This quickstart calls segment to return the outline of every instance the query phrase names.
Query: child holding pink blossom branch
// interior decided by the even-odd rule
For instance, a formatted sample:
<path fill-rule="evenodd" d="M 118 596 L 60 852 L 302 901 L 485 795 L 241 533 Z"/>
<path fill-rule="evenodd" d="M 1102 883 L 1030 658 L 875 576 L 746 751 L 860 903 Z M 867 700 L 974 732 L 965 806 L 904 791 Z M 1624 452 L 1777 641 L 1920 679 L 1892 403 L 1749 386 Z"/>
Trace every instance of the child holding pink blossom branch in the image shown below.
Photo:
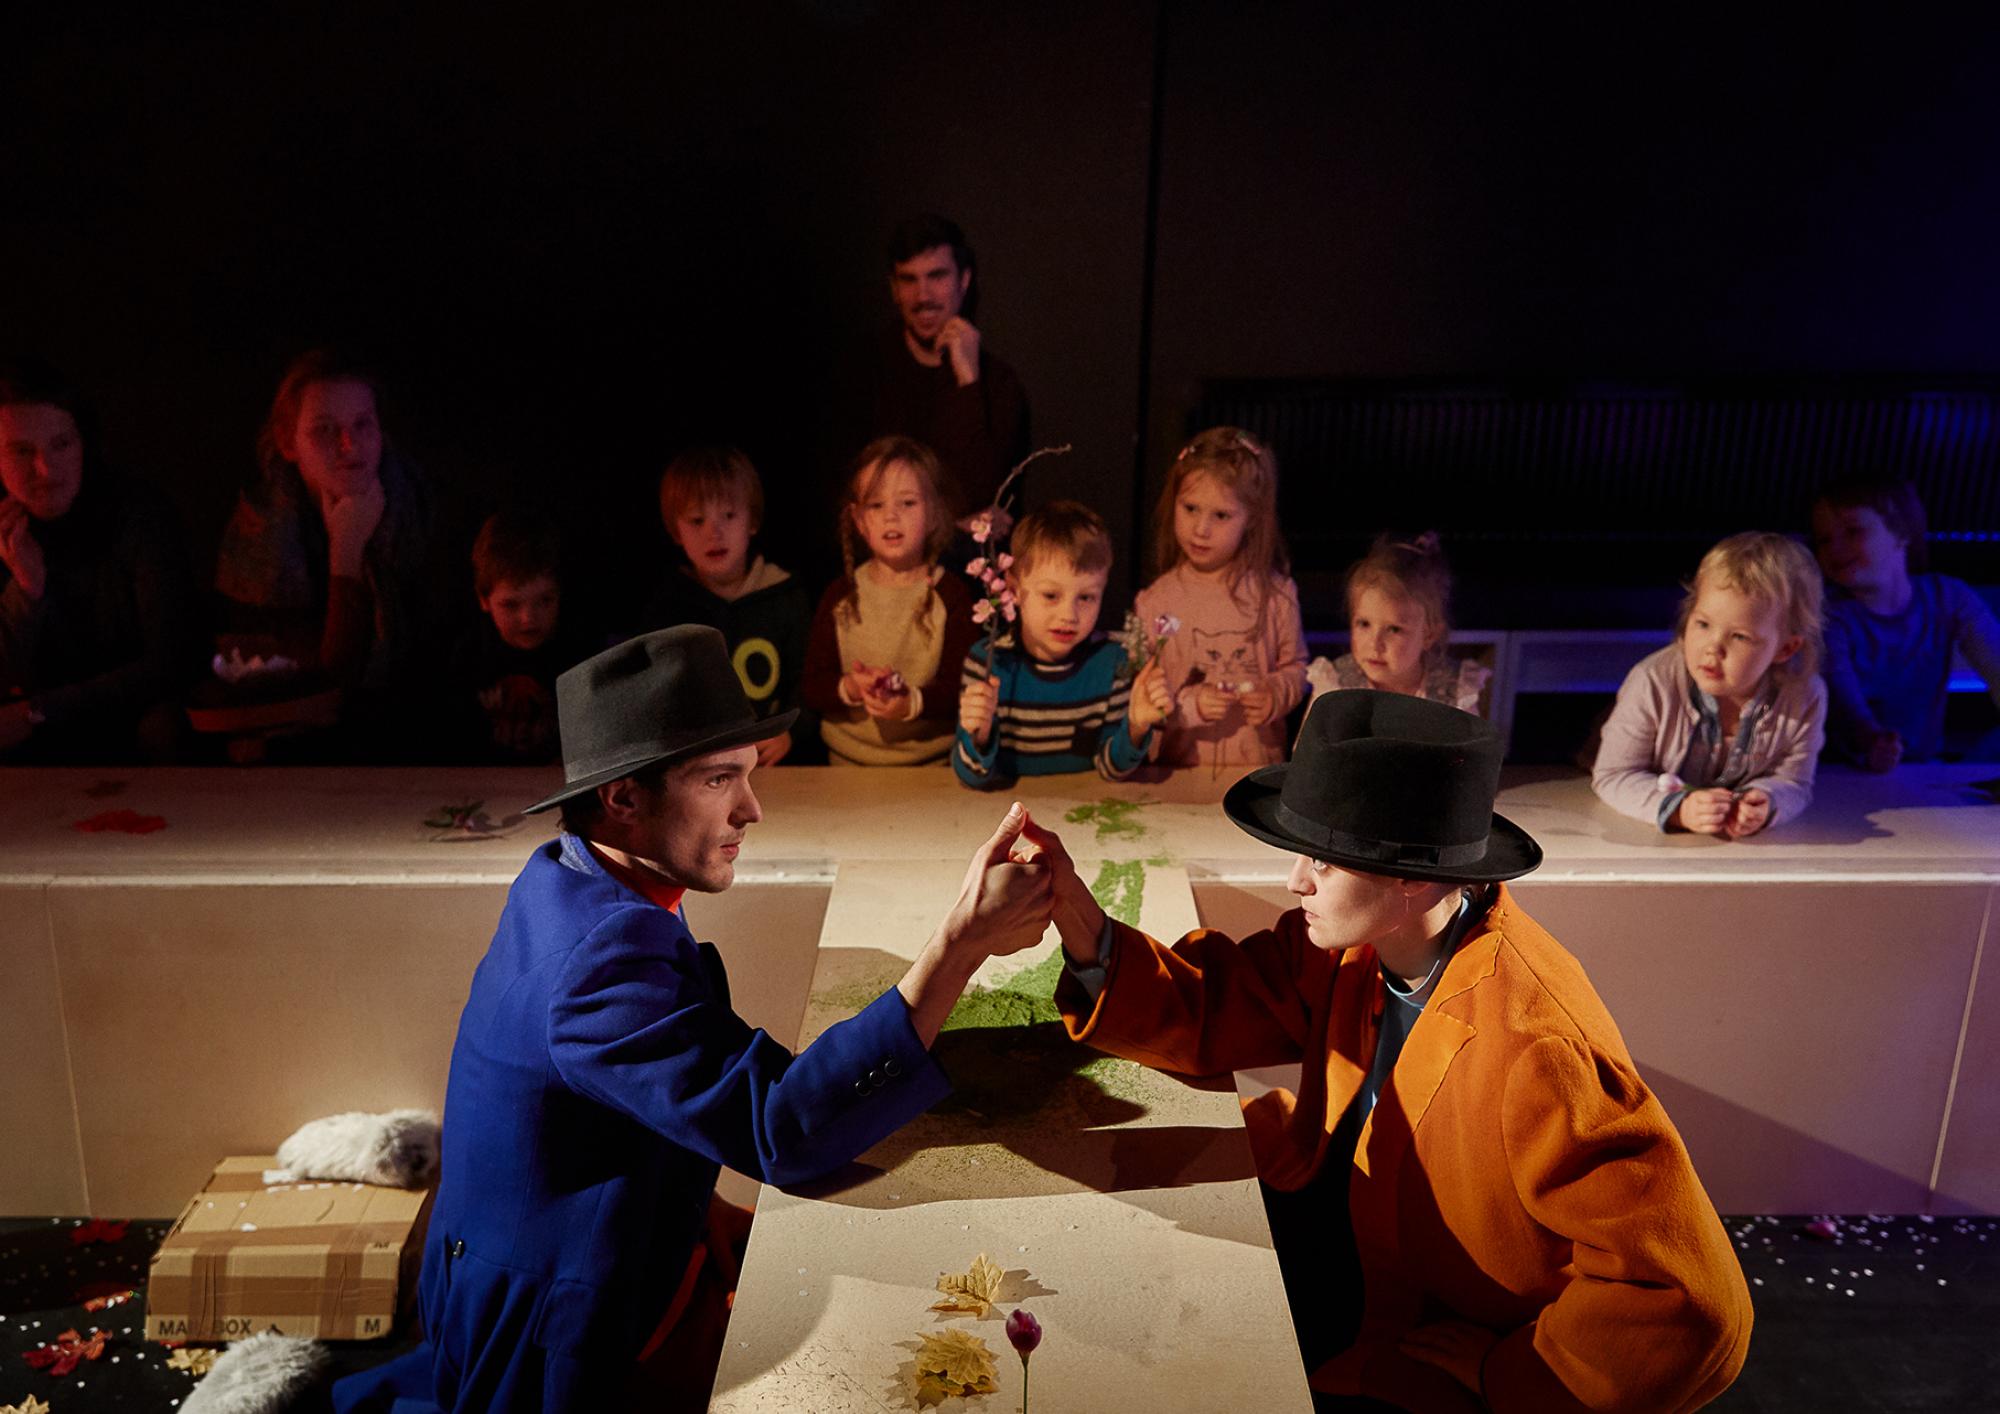
<path fill-rule="evenodd" d="M 1122 645 L 1094 634 L 1112 559 L 1112 539 L 1097 513 L 1074 501 L 1055 501 L 1025 516 L 1012 532 L 1015 554 L 976 559 L 967 569 L 984 582 L 990 595 L 974 607 L 988 609 L 983 622 L 1016 621 L 1019 633 L 974 645 L 964 662 L 953 769 L 961 782 L 976 789 L 995 788 L 1022 776 L 1095 770 L 1109 780 L 1128 776 L 1144 762 L 1154 731 L 1173 707 L 1157 660 L 1147 662 L 1132 675 Z"/>
<path fill-rule="evenodd" d="M 1173 705 L 1157 757 L 1166 766 L 1255 766 L 1284 760 L 1284 719 L 1305 694 L 1307 657 L 1297 592 L 1276 518 L 1277 459 L 1266 445 L 1241 428 L 1217 427 L 1200 433 L 1182 449 L 1170 473 L 1155 515 L 1155 554 L 1163 572 L 1137 597 L 1136 611 L 1144 622 L 1172 615 L 1187 627 L 1163 639 L 1159 660 Z"/>
<path fill-rule="evenodd" d="M 802 684 L 803 699 L 821 718 L 821 733 L 835 764 L 915 765 L 938 761 L 950 751 L 959 705 L 959 668 L 976 635 L 971 594 L 960 577 L 945 573 L 938 562 L 952 532 L 938 460 L 928 447 L 909 438 L 888 436 L 865 447 L 849 481 L 838 530 L 847 573 L 822 595 L 809 635 Z"/>

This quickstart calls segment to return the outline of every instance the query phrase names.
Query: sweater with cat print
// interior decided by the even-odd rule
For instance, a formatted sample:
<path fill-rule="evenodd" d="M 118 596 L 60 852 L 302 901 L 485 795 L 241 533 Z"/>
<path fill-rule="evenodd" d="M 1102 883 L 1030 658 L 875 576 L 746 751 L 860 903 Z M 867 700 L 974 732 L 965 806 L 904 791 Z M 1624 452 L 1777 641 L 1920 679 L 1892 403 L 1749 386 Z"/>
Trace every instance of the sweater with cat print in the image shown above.
<path fill-rule="evenodd" d="M 1162 614 L 1177 617 L 1182 627 L 1166 639 L 1161 651 L 1162 669 L 1176 708 L 1165 725 L 1158 761 L 1169 766 L 1254 766 L 1285 760 L 1285 718 L 1307 692 L 1307 656 L 1296 584 L 1287 576 L 1270 576 L 1261 595 L 1255 581 L 1244 577 L 1232 590 L 1225 573 L 1202 574 L 1184 562 L 1158 578 L 1137 597 L 1136 611 L 1148 624 Z M 1267 721 L 1251 726 L 1242 708 L 1234 703 L 1218 722 L 1203 722 L 1196 709 L 1196 690 L 1205 683 L 1235 695 L 1261 684 L 1268 686 L 1276 699 Z"/>

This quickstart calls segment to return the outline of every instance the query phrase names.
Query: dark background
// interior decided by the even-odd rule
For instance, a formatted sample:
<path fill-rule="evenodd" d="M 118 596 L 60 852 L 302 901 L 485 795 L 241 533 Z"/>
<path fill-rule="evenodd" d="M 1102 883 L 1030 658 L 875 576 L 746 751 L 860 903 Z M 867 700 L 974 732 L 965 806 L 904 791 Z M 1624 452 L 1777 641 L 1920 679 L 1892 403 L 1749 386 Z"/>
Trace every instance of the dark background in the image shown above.
<path fill-rule="evenodd" d="M 980 254 L 982 332 L 1028 385 L 1038 443 L 1073 441 L 1059 484 L 1103 509 L 1119 536 L 1125 582 L 1143 582 L 1132 536 L 1208 377 L 1644 380 L 1880 374 L 1966 380 L 2000 376 L 2000 48 L 1992 22 L 1917 6 L 1846 15 L 1563 7 L 1124 4 L 1075 8 L 841 0 L 763 3 L 560 14 L 541 6 L 302 5 L 226 22 L 165 12 L 102 22 L 69 14 L 10 18 L 0 113 L 0 348 L 52 358 L 98 396 L 112 459 L 170 489 L 206 564 L 279 372 L 295 351 L 325 341 L 359 349 L 388 379 L 390 429 L 473 516 L 523 496 L 552 501 L 590 549 L 585 588 L 607 598 L 654 579 L 665 555 L 651 491 L 666 457 L 695 437 L 740 441 L 767 478 L 773 553 L 809 565 L 830 537 L 818 506 L 849 447 L 829 445 L 827 396 L 862 339 L 889 316 L 881 241 L 899 215 L 931 207 L 959 218 Z M 1451 486 L 1411 487 L 1411 522 Z"/>

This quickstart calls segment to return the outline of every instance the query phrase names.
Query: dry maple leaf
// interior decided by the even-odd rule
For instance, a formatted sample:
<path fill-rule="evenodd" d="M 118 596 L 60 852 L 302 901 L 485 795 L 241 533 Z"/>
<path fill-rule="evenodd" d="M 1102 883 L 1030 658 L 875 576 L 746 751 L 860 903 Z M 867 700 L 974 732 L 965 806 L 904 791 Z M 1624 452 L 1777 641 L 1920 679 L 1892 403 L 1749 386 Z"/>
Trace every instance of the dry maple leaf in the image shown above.
<path fill-rule="evenodd" d="M 964 1396 L 997 1391 L 997 1372 L 992 1352 L 980 1338 L 956 1328 L 922 1335 L 922 1347 L 914 1361 L 920 1397 L 928 1384 L 938 1386 L 951 1395 Z"/>
<path fill-rule="evenodd" d="M 0 1414 L 50 1414 L 51 1406 L 30 1394 L 22 1403 L 0 1406 Z"/>
<path fill-rule="evenodd" d="M 1004 1272 L 982 1252 L 971 1264 L 967 1272 L 961 1275 L 941 1274 L 937 1282 L 937 1289 L 945 1295 L 945 1299 L 933 1305 L 932 1310 L 947 1312 L 962 1312 L 984 1315 L 997 1299 Z"/>
<path fill-rule="evenodd" d="M 169 1367 L 190 1372 L 198 1376 L 206 1376 L 212 1369 L 220 1352 L 213 1348 L 179 1348 L 172 1351 L 166 1360 Z"/>

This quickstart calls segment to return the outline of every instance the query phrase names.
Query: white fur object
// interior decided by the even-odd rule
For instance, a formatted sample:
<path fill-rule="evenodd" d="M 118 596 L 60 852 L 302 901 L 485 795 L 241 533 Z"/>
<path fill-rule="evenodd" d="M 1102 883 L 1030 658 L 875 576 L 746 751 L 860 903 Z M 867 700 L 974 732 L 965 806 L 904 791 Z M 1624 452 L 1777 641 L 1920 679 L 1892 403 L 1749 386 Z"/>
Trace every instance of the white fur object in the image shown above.
<path fill-rule="evenodd" d="M 306 1179 L 344 1180 L 407 1188 L 422 1187 L 432 1181 L 438 1171 L 440 1123 L 438 1117 L 430 1111 L 406 1109 L 380 1114 L 351 1112 L 315 1119 L 298 1128 L 278 1149 L 279 1171 L 265 1171 L 266 1183 Z"/>
<path fill-rule="evenodd" d="M 280 1414 L 312 1383 L 326 1363 L 326 1351 L 317 1341 L 267 1332 L 230 1345 L 180 1405 L 179 1414 Z"/>

